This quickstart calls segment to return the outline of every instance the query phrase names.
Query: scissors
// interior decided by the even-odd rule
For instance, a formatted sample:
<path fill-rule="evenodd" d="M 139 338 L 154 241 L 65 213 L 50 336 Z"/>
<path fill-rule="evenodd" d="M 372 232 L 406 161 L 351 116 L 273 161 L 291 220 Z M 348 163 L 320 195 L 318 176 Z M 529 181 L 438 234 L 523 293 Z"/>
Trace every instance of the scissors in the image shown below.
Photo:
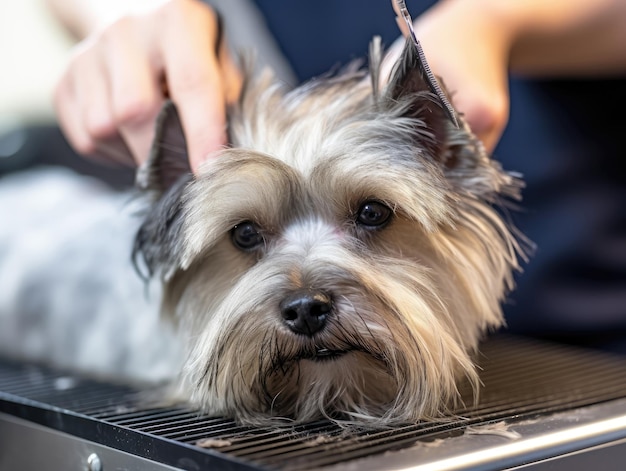
<path fill-rule="evenodd" d="M 429 66 L 425 56 L 424 52 L 420 43 L 416 36 L 413 26 L 413 22 L 406 6 L 405 0 L 391 0 L 393 8 L 397 16 L 398 25 L 402 32 L 411 39 L 415 46 L 418 54 L 419 63 L 425 79 L 430 89 L 439 99 L 445 111 L 449 118 L 458 129 L 459 125 L 456 112 Z"/>

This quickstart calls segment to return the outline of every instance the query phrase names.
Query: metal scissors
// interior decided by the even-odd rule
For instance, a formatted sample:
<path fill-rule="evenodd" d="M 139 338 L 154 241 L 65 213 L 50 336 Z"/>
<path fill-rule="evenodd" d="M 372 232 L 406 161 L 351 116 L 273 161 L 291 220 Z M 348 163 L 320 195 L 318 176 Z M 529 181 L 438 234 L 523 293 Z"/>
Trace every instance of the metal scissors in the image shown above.
<path fill-rule="evenodd" d="M 413 26 L 413 22 L 406 6 L 405 0 L 391 0 L 393 8 L 397 16 L 398 25 L 402 32 L 410 38 L 416 47 L 421 68 L 431 92 L 437 95 L 446 113 L 455 126 L 459 128 L 459 125 L 456 112 L 429 66 L 425 56 L 424 52 L 420 43 L 416 36 Z"/>

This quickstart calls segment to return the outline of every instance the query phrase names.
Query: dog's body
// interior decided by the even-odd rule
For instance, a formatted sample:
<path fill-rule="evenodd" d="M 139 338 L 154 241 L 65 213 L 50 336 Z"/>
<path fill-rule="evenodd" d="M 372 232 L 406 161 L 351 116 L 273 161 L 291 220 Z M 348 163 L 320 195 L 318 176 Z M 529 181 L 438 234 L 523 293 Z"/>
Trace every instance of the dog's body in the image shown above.
<path fill-rule="evenodd" d="M 354 68 L 286 92 L 267 75 L 247 82 L 240 103 L 230 113 L 229 128 L 232 146 L 210 161 L 195 178 L 182 163 L 185 145 L 174 108 L 165 109 L 159 124 L 159 138 L 149 162 L 140 172 L 137 180 L 153 201 L 137 234 L 134 254 L 138 266 L 164 279 L 162 311 L 179 326 L 185 351 L 184 367 L 177 383 L 182 394 L 212 413 L 230 415 L 252 424 L 283 416 L 300 422 L 323 417 L 382 426 L 438 416 L 455 397 L 457 380 L 465 377 L 475 384 L 476 375 L 470 356 L 484 333 L 503 324 L 500 304 L 512 283 L 512 272 L 518 265 L 519 246 L 493 205 L 502 197 L 517 197 L 519 181 L 501 170 L 466 127 L 456 128 L 426 85 L 415 50 L 409 42 L 386 87 L 379 85 L 380 49 L 374 44 L 369 77 Z"/>

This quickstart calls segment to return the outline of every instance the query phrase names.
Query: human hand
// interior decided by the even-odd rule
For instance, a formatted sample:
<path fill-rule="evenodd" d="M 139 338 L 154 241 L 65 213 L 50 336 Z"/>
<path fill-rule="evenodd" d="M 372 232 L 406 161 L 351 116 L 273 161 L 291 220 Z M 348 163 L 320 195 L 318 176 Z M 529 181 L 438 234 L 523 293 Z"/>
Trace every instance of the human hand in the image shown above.
<path fill-rule="evenodd" d="M 177 105 L 187 140 L 190 164 L 193 171 L 212 153 L 226 143 L 225 105 L 236 100 L 240 91 L 242 79 L 239 71 L 232 61 L 219 30 L 217 16 L 208 6 L 196 0 L 167 0 L 152 9 L 139 14 L 122 17 L 88 37 L 76 47 L 55 92 L 54 102 L 61 126 L 70 142 L 80 153 L 115 162 L 138 165 L 147 159 L 154 135 L 155 120 L 167 95 Z"/>

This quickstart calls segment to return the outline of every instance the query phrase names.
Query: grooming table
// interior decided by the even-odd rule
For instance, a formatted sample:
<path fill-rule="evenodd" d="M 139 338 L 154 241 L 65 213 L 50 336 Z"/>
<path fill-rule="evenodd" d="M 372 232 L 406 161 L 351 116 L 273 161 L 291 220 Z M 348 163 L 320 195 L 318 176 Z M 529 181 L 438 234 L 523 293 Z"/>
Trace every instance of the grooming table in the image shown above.
<path fill-rule="evenodd" d="M 412 424 L 379 431 L 346 431 L 322 421 L 286 429 L 242 427 L 227 419 L 205 416 L 188 407 L 163 408 L 147 406 L 141 392 L 128 386 L 109 384 L 58 372 L 39 366 L 0 362 L 0 470 L 43 469 L 105 471 L 117 469 L 134 470 L 299 470 L 320 469 L 337 471 L 400 470 L 489 470 L 514 469 L 538 471 L 626 470 L 626 358 L 593 351 L 509 336 L 497 336 L 483 344 L 479 358 L 483 385 L 477 406 L 469 400 L 451 418 L 433 423 Z M 463 386 L 463 393 L 468 398 L 469 388 Z"/>

